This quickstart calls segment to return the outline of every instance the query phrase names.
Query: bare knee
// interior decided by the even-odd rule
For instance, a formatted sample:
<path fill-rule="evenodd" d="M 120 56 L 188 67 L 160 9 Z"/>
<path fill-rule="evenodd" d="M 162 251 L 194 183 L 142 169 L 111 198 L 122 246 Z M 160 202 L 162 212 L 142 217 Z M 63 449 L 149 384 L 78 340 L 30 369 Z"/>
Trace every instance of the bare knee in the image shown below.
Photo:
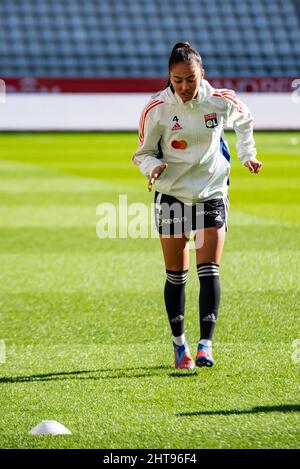
<path fill-rule="evenodd" d="M 161 238 L 161 243 L 164 257 L 165 265 L 166 269 L 174 271 L 180 271 L 189 269 L 189 242 L 185 237 L 179 238 L 172 237 L 166 238 Z"/>

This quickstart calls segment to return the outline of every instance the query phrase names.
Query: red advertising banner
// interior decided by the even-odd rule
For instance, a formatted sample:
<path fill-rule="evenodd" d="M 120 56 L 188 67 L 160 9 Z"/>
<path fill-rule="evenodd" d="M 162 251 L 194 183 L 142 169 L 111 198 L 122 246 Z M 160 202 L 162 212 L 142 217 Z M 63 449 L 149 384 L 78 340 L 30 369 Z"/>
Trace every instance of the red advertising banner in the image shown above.
<path fill-rule="evenodd" d="M 167 83 L 167 78 L 67 78 L 25 77 L 21 78 L 11 77 L 0 77 L 5 83 L 7 93 L 152 93 L 163 89 Z M 216 88 L 226 88 L 233 89 L 239 92 L 289 92 L 293 91 L 292 83 L 297 77 L 270 77 L 254 78 L 240 77 L 224 78 L 208 77 L 208 81 Z"/>

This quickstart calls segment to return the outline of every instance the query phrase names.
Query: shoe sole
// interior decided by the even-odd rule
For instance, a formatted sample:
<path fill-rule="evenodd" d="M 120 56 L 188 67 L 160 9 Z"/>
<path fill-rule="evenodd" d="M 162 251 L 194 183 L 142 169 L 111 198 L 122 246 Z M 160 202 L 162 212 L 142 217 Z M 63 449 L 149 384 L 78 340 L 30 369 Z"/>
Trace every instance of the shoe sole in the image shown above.
<path fill-rule="evenodd" d="M 200 360 L 196 361 L 196 366 L 201 367 L 211 367 L 215 364 L 209 361 L 204 359 L 205 360 Z"/>
<path fill-rule="evenodd" d="M 187 367 L 189 366 L 178 366 L 178 364 L 175 364 L 175 369 L 185 369 L 189 370 L 191 369 L 195 369 L 195 362 L 193 362 L 191 366 Z"/>
<path fill-rule="evenodd" d="M 195 369 L 195 365 L 191 367 L 176 367 L 175 365 L 175 369 L 180 370 L 193 370 Z"/>

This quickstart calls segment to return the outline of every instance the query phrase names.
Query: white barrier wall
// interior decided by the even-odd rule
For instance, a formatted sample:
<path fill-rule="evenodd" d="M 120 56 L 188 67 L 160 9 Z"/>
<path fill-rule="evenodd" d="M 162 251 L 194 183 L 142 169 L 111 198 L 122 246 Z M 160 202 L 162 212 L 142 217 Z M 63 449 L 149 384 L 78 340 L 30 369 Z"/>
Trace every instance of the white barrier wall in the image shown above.
<path fill-rule="evenodd" d="M 67 130 L 73 131 L 104 130 L 137 130 L 140 114 L 144 106 L 148 101 L 151 95 L 142 93 L 128 94 L 123 93 L 117 94 L 16 94 L 7 94 L 5 102 L 0 103 L 0 131 Z M 254 126 L 256 130 L 273 129 L 300 129 L 300 102 L 290 93 L 238 93 L 239 98 L 244 101 L 251 111 L 254 117 Z"/>

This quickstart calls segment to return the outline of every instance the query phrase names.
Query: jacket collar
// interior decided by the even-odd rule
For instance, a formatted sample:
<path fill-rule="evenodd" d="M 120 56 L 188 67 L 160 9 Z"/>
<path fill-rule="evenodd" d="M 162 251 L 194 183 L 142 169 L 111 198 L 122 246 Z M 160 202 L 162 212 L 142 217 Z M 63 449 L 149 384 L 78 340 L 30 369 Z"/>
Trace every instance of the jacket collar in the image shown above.
<path fill-rule="evenodd" d="M 211 98 L 214 92 L 214 88 L 210 85 L 208 81 L 204 79 L 201 79 L 199 90 L 197 95 L 194 99 L 184 102 L 180 97 L 175 91 L 172 84 L 166 89 L 168 98 L 167 100 L 177 104 L 192 108 L 197 107 L 202 103 L 207 100 Z"/>

